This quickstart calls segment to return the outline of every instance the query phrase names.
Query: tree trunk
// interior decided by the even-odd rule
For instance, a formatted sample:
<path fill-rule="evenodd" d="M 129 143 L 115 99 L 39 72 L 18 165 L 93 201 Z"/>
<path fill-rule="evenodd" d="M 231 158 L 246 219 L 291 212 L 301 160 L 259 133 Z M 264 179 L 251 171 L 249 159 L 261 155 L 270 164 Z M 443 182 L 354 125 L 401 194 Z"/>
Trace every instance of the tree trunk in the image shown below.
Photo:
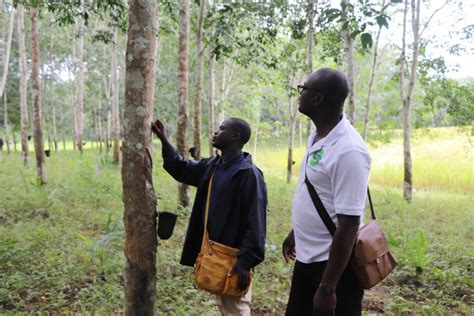
<path fill-rule="evenodd" d="M 350 36 L 352 30 L 348 27 L 347 29 L 342 32 L 344 40 L 345 48 L 345 52 L 347 60 L 347 76 L 349 88 L 348 103 L 349 112 L 348 114 L 351 124 L 354 124 L 356 117 L 355 92 L 354 77 L 355 77 L 354 62 L 354 40 Z M 346 8 L 347 4 L 350 4 L 350 0 L 341 0 L 341 5 L 343 9 L 343 14 L 346 15 Z"/>
<path fill-rule="evenodd" d="M 82 18 L 78 17 L 77 27 L 78 37 L 76 45 L 77 45 L 76 54 L 77 52 L 76 60 L 77 64 L 76 73 L 76 93 L 75 116 L 75 143 L 78 149 L 81 154 L 83 153 L 83 121 L 84 117 L 83 110 L 83 97 L 84 75 L 83 49 L 84 47 L 84 22 Z M 82 0 L 80 5 L 82 6 Z"/>
<path fill-rule="evenodd" d="M 203 92 L 203 55 L 204 51 L 203 46 L 203 23 L 205 11 L 206 0 L 200 0 L 199 11 L 196 35 L 197 40 L 196 47 L 196 85 L 194 99 L 194 118 L 193 145 L 196 150 L 196 159 L 201 159 L 201 143 L 200 139 L 201 129 L 201 103 Z"/>
<path fill-rule="evenodd" d="M 8 113 L 7 94 L 5 90 L 3 95 L 4 101 L 4 117 L 5 137 L 5 141 L 7 149 L 7 153 L 10 154 L 11 151 L 10 146 L 10 136 L 8 118 Z"/>
<path fill-rule="evenodd" d="M 293 120 L 291 121 L 290 122 L 290 126 L 289 145 L 288 152 L 287 171 L 287 183 L 290 183 L 292 178 L 293 157 L 294 140 L 295 128 L 295 121 Z"/>
<path fill-rule="evenodd" d="M 119 28 L 115 27 L 114 32 L 114 42 L 112 48 L 112 74 L 111 78 L 112 82 L 111 84 L 112 90 L 112 126 L 113 148 L 113 159 L 114 163 L 118 164 L 120 160 L 120 129 L 119 106 L 119 84 L 117 70 L 117 57 L 118 35 L 118 29 Z"/>
<path fill-rule="evenodd" d="M 177 147 L 180 153 L 184 157 L 188 157 L 188 151 L 186 143 L 186 134 L 188 126 L 188 57 L 189 25 L 189 0 L 180 0 L 179 5 L 180 9 L 179 22 L 179 56 L 178 79 L 178 92 L 179 104 L 177 130 Z M 178 198 L 179 204 L 185 207 L 190 206 L 189 190 L 188 186 L 183 184 L 179 184 L 179 191 Z"/>
<path fill-rule="evenodd" d="M 259 131 L 261 119 L 261 100 L 259 103 L 258 109 L 257 107 L 255 130 L 254 136 L 254 140 L 253 157 L 252 156 L 254 163 L 257 159 L 257 155 L 258 141 Z"/>
<path fill-rule="evenodd" d="M 58 150 L 58 137 L 57 132 L 56 115 L 56 106 L 53 106 L 53 139 L 55 152 L 59 151 Z"/>
<path fill-rule="evenodd" d="M 370 112 L 371 100 L 373 86 L 375 75 L 377 68 L 378 48 L 380 36 L 382 30 L 382 26 L 379 26 L 379 28 L 377 34 L 374 48 L 374 52 L 371 73 L 368 90 L 366 106 L 364 116 L 364 126 L 363 135 L 362 135 L 364 140 L 367 140 L 368 128 L 369 116 Z M 382 13 L 384 12 L 385 6 L 385 0 L 383 0 L 382 3 Z"/>
<path fill-rule="evenodd" d="M 40 58 L 39 37 L 37 21 L 37 17 L 38 13 L 36 8 L 30 8 L 31 28 L 32 54 L 32 65 L 31 78 L 33 95 L 34 117 L 34 137 L 35 151 L 37 174 L 39 183 L 42 185 L 46 184 L 46 179 L 45 160 L 43 138 L 42 114 L 41 107 L 40 78 L 39 79 L 40 63 Z"/>
<path fill-rule="evenodd" d="M 96 115 L 97 123 L 98 134 L 99 148 L 99 153 L 102 154 L 103 149 L 103 145 L 102 119 L 102 105 L 101 98 L 99 98 L 98 103 L 98 107 Z"/>
<path fill-rule="evenodd" d="M 126 57 L 125 110 L 122 174 L 125 234 L 126 234 L 125 247 L 126 267 L 125 274 L 125 315 L 154 315 L 154 308 L 156 296 L 156 250 L 158 245 L 156 230 L 156 210 L 157 202 L 153 187 L 152 174 L 152 162 L 148 147 L 151 145 L 151 127 L 155 81 L 154 64 L 156 40 L 156 1 L 129 0 L 129 24 Z"/>
<path fill-rule="evenodd" d="M 52 146 L 51 145 L 52 141 L 51 136 L 51 125 L 49 119 L 47 121 L 47 136 L 48 146 L 48 150 L 51 150 Z M 47 114 L 48 113 L 44 114 L 47 115 Z"/>
<path fill-rule="evenodd" d="M 4 45 L 3 64 L 3 71 L 2 76 L 0 80 L 0 97 L 4 96 L 3 95 L 8 73 L 9 65 L 10 50 L 11 46 L 13 30 L 14 22 L 14 17 L 15 9 L 11 7 L 10 11 L 8 24 L 7 37 Z"/>
<path fill-rule="evenodd" d="M 20 106 L 20 116 L 21 136 L 21 140 L 23 160 L 24 165 L 27 165 L 29 162 L 28 129 L 29 122 L 28 118 L 27 95 L 27 78 L 26 51 L 24 29 L 24 8 L 22 4 L 18 4 L 17 9 L 17 31 L 18 37 L 19 59 L 19 84 Z"/>
<path fill-rule="evenodd" d="M 17 145 L 16 134 L 14 130 L 13 130 L 12 134 L 13 140 L 14 151 L 16 154 L 17 150 Z"/>
<path fill-rule="evenodd" d="M 287 183 L 291 183 L 290 182 L 292 178 L 293 156 L 294 143 L 295 129 L 296 117 L 296 113 L 293 108 L 293 101 L 291 97 L 289 97 L 289 114 L 290 118 L 289 125 L 290 123 L 289 146 L 288 151 L 287 172 Z"/>
<path fill-rule="evenodd" d="M 215 126 L 214 106 L 215 100 L 215 56 L 210 52 L 209 63 L 209 77 L 208 81 L 209 89 L 208 97 L 209 101 L 208 106 L 208 133 L 209 151 L 209 155 L 212 156 L 214 155 L 213 148 L 212 139 L 214 134 Z"/>
<path fill-rule="evenodd" d="M 314 28 L 315 6 L 318 6 L 317 5 L 317 0 L 316 1 L 316 2 L 310 1 L 308 3 L 307 12 L 308 20 L 309 28 L 308 26 L 307 41 L 307 71 L 308 75 L 312 73 L 313 71 L 313 51 L 314 43 L 313 39 L 314 33 Z"/>
<path fill-rule="evenodd" d="M 111 127 L 111 112 L 112 111 L 108 110 L 107 115 L 107 121 L 106 138 L 106 154 L 108 157 L 111 145 L 110 143 L 110 139 L 111 131 L 110 133 Z"/>

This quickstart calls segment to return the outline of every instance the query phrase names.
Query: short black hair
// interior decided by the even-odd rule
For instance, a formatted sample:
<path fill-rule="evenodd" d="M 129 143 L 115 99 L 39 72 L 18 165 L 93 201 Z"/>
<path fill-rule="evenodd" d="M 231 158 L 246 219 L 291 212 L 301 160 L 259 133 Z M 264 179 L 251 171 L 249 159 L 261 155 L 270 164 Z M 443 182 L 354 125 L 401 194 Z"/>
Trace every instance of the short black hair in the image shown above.
<path fill-rule="evenodd" d="M 312 83 L 314 85 L 323 93 L 329 105 L 335 106 L 335 109 L 342 109 L 349 92 L 349 87 L 347 79 L 344 73 L 334 69 L 326 68 L 322 68 L 317 70 L 318 76 L 317 80 Z"/>
<path fill-rule="evenodd" d="M 232 122 L 231 123 L 231 124 L 233 131 L 240 134 L 240 138 L 242 145 L 244 145 L 249 141 L 251 134 L 251 128 L 249 124 L 245 121 L 239 118 L 233 118 L 235 117 L 227 119 Z"/>

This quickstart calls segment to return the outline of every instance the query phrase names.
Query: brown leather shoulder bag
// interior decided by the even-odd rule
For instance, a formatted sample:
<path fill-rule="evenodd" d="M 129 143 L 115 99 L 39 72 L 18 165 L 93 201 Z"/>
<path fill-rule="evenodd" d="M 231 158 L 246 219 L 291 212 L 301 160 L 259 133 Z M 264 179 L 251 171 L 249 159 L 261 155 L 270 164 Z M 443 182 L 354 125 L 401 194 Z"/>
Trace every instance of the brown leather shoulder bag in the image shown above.
<path fill-rule="evenodd" d="M 397 264 L 388 247 L 388 244 L 382 230 L 376 220 L 370 193 L 369 188 L 367 188 L 368 197 L 371 211 L 371 218 L 370 222 L 366 224 L 358 231 L 350 261 L 353 271 L 357 278 L 362 289 L 370 289 L 379 283 L 395 268 Z M 305 174 L 305 182 L 316 210 L 330 233 L 333 237 L 336 230 L 336 226 L 330 217 L 314 187 Z"/>

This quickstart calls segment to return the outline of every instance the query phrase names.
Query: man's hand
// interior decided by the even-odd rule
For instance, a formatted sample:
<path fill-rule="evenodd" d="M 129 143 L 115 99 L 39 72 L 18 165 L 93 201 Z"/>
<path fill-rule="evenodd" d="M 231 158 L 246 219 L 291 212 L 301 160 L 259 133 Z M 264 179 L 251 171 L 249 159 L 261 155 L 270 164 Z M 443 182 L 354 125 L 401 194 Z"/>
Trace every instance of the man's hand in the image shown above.
<path fill-rule="evenodd" d="M 238 261 L 236 261 L 230 273 L 229 272 L 229 276 L 231 276 L 235 273 L 237 273 L 238 277 L 238 288 L 241 292 L 242 291 L 246 290 L 249 283 L 249 279 L 250 271 L 246 270 L 239 265 Z"/>
<path fill-rule="evenodd" d="M 296 256 L 295 245 L 294 233 L 293 230 L 292 230 L 283 242 L 282 245 L 282 253 L 285 260 L 288 263 L 290 259 L 294 260 Z"/>
<path fill-rule="evenodd" d="M 336 294 L 332 293 L 331 295 L 326 296 L 322 294 L 320 289 L 318 289 L 314 296 L 313 301 L 313 315 L 316 316 L 331 316 L 335 315 L 336 304 L 337 302 Z"/>
<path fill-rule="evenodd" d="M 158 119 L 154 122 L 152 122 L 151 128 L 154 134 L 162 141 L 167 139 L 166 134 L 166 132 L 164 124 Z"/>

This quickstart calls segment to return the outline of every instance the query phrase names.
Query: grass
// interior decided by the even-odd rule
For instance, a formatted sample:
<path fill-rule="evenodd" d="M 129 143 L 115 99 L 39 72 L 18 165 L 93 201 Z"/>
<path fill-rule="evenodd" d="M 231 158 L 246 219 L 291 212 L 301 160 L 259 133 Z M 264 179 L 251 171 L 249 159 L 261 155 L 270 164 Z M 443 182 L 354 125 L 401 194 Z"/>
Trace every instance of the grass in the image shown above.
<path fill-rule="evenodd" d="M 61 151 L 47 159 L 48 186 L 36 187 L 34 163 L 24 169 L 19 155 L 0 155 L 0 313 L 7 313 L 121 313 L 122 307 L 124 279 L 123 234 L 120 170 L 107 159 L 98 155 L 95 150 L 88 149 L 82 157 L 71 151 Z M 402 152 L 399 140 L 372 149 L 373 165 L 371 184 L 378 217 L 400 266 L 383 284 L 366 293 L 364 308 L 366 312 L 384 312 L 390 314 L 474 314 L 473 245 L 474 234 L 472 146 L 466 136 L 449 130 L 449 138 L 439 131 L 415 137 L 413 144 L 415 193 L 412 203 L 406 203 L 401 196 Z M 284 263 L 280 253 L 281 242 L 291 226 L 291 201 L 296 181 L 286 185 L 286 146 L 264 146 L 258 151 L 257 162 L 264 172 L 269 192 L 269 204 L 266 261 L 256 269 L 252 306 L 254 314 L 282 314 L 288 297 L 292 266 Z M 212 297 L 194 288 L 191 269 L 178 265 L 189 211 L 176 206 L 177 189 L 174 180 L 162 170 L 159 151 L 155 151 L 154 177 L 159 209 L 179 213 L 178 223 L 173 238 L 160 242 L 157 254 L 157 313 L 179 315 L 199 314 L 211 315 L 218 314 Z M 304 148 L 296 148 L 294 172 L 296 178 Z"/>

